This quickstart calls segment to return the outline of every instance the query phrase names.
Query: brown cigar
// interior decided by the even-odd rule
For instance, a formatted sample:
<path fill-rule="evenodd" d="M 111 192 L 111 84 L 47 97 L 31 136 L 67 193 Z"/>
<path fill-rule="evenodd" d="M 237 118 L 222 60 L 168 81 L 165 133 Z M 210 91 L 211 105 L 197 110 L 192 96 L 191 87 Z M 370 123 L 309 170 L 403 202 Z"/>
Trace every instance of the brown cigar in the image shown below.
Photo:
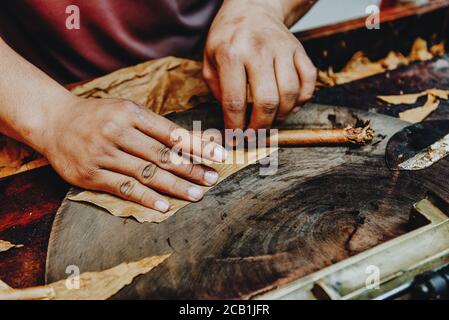
<path fill-rule="evenodd" d="M 332 145 L 364 145 L 372 141 L 374 137 L 374 132 L 368 124 L 363 127 L 349 127 L 342 129 L 312 129 L 278 130 L 278 133 L 267 138 L 267 145 L 271 145 L 286 146 L 309 146 Z M 215 133 L 206 133 L 201 136 L 207 140 L 218 142 L 223 140 L 218 131 Z M 202 132 L 194 132 L 195 135 L 199 135 Z"/>
<path fill-rule="evenodd" d="M 374 131 L 368 126 L 361 128 L 348 127 L 344 129 L 318 129 L 296 130 L 279 130 L 277 135 L 271 136 L 269 139 L 270 143 L 277 141 L 279 146 L 297 146 L 320 145 L 364 145 L 372 141 L 374 137 Z"/>

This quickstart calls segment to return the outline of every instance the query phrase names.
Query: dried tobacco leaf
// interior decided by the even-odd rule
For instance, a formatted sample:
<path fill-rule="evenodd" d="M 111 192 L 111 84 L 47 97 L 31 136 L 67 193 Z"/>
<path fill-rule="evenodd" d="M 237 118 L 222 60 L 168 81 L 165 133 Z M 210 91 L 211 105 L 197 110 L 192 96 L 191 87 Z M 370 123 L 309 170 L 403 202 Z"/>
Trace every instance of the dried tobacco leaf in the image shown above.
<path fill-rule="evenodd" d="M 179 210 L 189 204 L 190 202 L 173 198 L 169 198 L 170 207 L 170 211 L 166 213 L 162 213 L 156 210 L 150 209 L 135 203 L 121 199 L 110 194 L 87 191 L 84 191 L 76 195 L 69 197 L 70 200 L 91 203 L 105 209 L 114 216 L 123 217 L 133 217 L 140 222 L 152 222 L 159 223 L 167 219 Z M 253 150 L 245 151 L 240 150 L 229 152 L 227 163 L 219 164 L 207 164 L 214 168 L 219 173 L 220 177 L 218 183 L 219 183 L 234 173 L 268 156 L 277 150 L 276 148 L 261 148 Z M 213 187 L 203 187 L 203 190 L 207 191 Z"/>
<path fill-rule="evenodd" d="M 400 66 L 408 65 L 410 62 L 402 53 L 394 51 L 391 51 L 387 56 L 387 57 L 380 61 L 382 65 L 382 66 L 388 70 L 392 70 L 396 69 Z"/>
<path fill-rule="evenodd" d="M 89 98 L 115 98 L 128 99 L 148 108 L 154 112 L 163 115 L 173 112 L 178 112 L 187 110 L 204 101 L 209 101 L 213 99 L 209 89 L 202 77 L 202 63 L 196 61 L 172 57 L 167 57 L 146 62 L 135 66 L 124 68 L 75 88 L 71 91 L 80 97 Z"/>
<path fill-rule="evenodd" d="M 439 103 L 438 99 L 445 100 L 449 99 L 449 90 L 433 88 L 417 93 L 396 95 L 384 96 L 378 96 L 377 98 L 392 105 L 411 104 L 415 104 L 420 97 L 427 96 L 426 102 L 423 106 L 407 110 L 399 114 L 400 119 L 413 123 L 417 123 L 422 121 L 438 108 Z"/>
<path fill-rule="evenodd" d="M 445 54 L 446 50 L 445 45 L 445 41 L 442 41 L 441 43 L 433 45 L 430 49 L 430 53 L 434 56 L 441 56 Z"/>
<path fill-rule="evenodd" d="M 420 38 L 417 38 L 414 43 L 411 49 L 411 51 L 408 57 L 409 61 L 413 62 L 416 61 L 426 61 L 431 59 L 435 56 L 429 51 L 427 43 L 424 39 Z"/>
<path fill-rule="evenodd" d="M 402 120 L 407 121 L 411 123 L 417 123 L 421 122 L 426 119 L 429 115 L 437 109 L 439 104 L 439 100 L 435 97 L 432 95 L 428 95 L 427 101 L 426 102 L 423 106 L 407 110 L 403 112 L 399 113 L 399 118 Z"/>
<path fill-rule="evenodd" d="M 6 283 L 1 280 L 0 281 L 0 291 L 3 290 L 11 289 L 11 287 L 6 284 Z"/>
<path fill-rule="evenodd" d="M 8 176 L 33 169 L 39 167 L 43 166 L 49 163 L 39 154 L 29 147 L 21 143 L 7 137 L 0 135 L 0 179 Z"/>
<path fill-rule="evenodd" d="M 417 102 L 419 98 L 425 95 L 427 95 L 427 92 L 421 92 L 419 93 L 407 94 L 395 95 L 381 96 L 377 96 L 377 98 L 383 101 L 393 105 L 408 104 L 413 104 Z"/>
<path fill-rule="evenodd" d="M 63 280 L 44 286 L 22 289 L 8 289 L 0 290 L 0 300 L 42 300 L 46 299 L 57 300 L 104 300 L 110 298 L 124 287 L 132 282 L 134 278 L 139 275 L 147 273 L 168 258 L 170 254 L 165 255 L 149 257 L 136 262 L 127 263 L 123 263 L 110 269 L 99 272 L 87 272 L 80 275 L 78 289 L 67 285 L 67 280 Z"/>
<path fill-rule="evenodd" d="M 339 72 L 335 72 L 331 66 L 327 71 L 318 70 L 318 84 L 324 86 L 333 86 L 346 83 L 357 80 L 377 74 L 396 69 L 401 66 L 407 65 L 412 62 L 429 60 L 436 56 L 442 56 L 445 52 L 445 47 L 444 42 L 434 45 L 429 49 L 426 41 L 418 37 L 415 41 L 411 49 L 409 56 L 405 57 L 402 53 L 393 51 L 389 53 L 386 57 L 378 61 L 372 61 L 361 51 L 355 53 L 343 69 Z"/>
<path fill-rule="evenodd" d="M 14 244 L 10 242 L 2 240 L 0 240 L 0 252 L 4 252 L 9 250 L 13 248 L 19 248 L 24 246 L 20 244 L 18 245 Z"/>
<path fill-rule="evenodd" d="M 449 90 L 439 89 L 434 88 L 430 89 L 417 93 L 405 94 L 395 95 L 381 96 L 377 96 L 377 98 L 383 101 L 393 105 L 408 104 L 415 104 L 421 96 L 429 95 L 446 101 L 449 97 Z"/>
<path fill-rule="evenodd" d="M 449 90 L 446 90 L 433 88 L 426 91 L 426 93 L 432 95 L 437 98 L 444 100 L 447 100 L 449 97 Z"/>

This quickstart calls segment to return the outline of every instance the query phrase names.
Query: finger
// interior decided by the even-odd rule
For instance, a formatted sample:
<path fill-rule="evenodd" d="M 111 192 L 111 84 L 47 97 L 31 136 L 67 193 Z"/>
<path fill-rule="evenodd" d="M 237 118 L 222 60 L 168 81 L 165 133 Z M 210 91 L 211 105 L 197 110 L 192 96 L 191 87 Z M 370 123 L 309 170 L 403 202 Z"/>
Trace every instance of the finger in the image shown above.
<path fill-rule="evenodd" d="M 170 209 L 170 205 L 167 199 L 163 196 L 145 186 L 135 179 L 131 177 L 107 170 L 102 169 L 98 171 L 94 189 L 99 191 L 103 191 L 117 196 L 123 199 L 131 201 L 162 212 L 166 212 Z"/>
<path fill-rule="evenodd" d="M 310 59 L 302 47 L 299 47 L 295 53 L 294 58 L 296 69 L 299 75 L 300 75 L 301 87 L 298 100 L 298 104 L 303 104 L 312 98 L 314 91 L 316 83 L 317 77 L 317 72 L 315 67 Z"/>
<path fill-rule="evenodd" d="M 117 154 L 115 161 L 110 161 L 102 166 L 106 169 L 120 173 L 127 176 L 135 178 L 141 184 L 159 192 L 173 196 L 182 199 L 192 201 L 197 201 L 201 200 L 204 194 L 203 189 L 199 186 L 182 179 L 167 171 L 162 169 L 155 164 L 122 152 Z"/>
<path fill-rule="evenodd" d="M 203 77 L 206 82 L 211 90 L 217 101 L 221 101 L 222 100 L 221 95 L 220 84 L 218 74 L 215 68 L 212 66 L 207 57 L 204 58 L 203 69 Z"/>
<path fill-rule="evenodd" d="M 275 71 L 278 89 L 279 91 L 280 104 L 278 112 L 276 116 L 276 120 L 280 121 L 284 121 L 287 117 L 289 113 L 293 110 L 295 106 L 299 96 L 300 86 L 299 77 L 295 67 L 293 57 L 275 59 Z"/>
<path fill-rule="evenodd" d="M 274 69 L 274 65 L 273 61 L 261 63 L 252 63 L 247 66 L 249 81 L 254 103 L 249 127 L 253 129 L 259 129 L 270 128 L 279 107 L 279 96 Z"/>
<path fill-rule="evenodd" d="M 154 138 L 163 144 L 183 153 L 195 155 L 216 162 L 223 162 L 227 156 L 226 150 L 220 145 L 216 143 L 208 141 L 203 141 L 200 137 L 191 135 L 186 129 L 180 127 L 169 120 L 152 112 L 147 111 L 140 107 L 136 107 L 135 111 L 136 115 L 135 120 L 135 127 L 147 136 L 146 139 Z"/>
<path fill-rule="evenodd" d="M 222 108 L 223 108 L 225 128 L 232 129 L 244 129 L 245 125 L 246 97 L 247 92 L 245 67 L 238 58 L 229 53 L 225 53 L 217 56 L 217 62 L 220 86 Z"/>
<path fill-rule="evenodd" d="M 137 130 L 131 130 L 123 140 L 124 141 L 119 141 L 119 148 L 125 152 L 147 161 L 154 163 L 159 167 L 165 170 L 169 171 L 178 176 L 183 177 L 193 182 L 209 186 L 214 185 L 218 180 L 219 176 L 217 172 L 213 169 L 200 164 L 194 164 L 189 158 L 181 156 L 163 144 L 153 139 L 149 139 L 145 134 Z"/>

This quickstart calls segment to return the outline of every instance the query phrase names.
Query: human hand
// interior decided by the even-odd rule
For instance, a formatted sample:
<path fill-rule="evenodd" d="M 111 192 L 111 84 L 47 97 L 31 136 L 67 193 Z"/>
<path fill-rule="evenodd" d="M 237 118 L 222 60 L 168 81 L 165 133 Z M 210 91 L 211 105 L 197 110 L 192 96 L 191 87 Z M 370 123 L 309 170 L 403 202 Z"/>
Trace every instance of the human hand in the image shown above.
<path fill-rule="evenodd" d="M 216 162 L 225 161 L 226 152 L 222 147 L 214 143 L 201 141 L 201 137 L 191 137 L 187 130 L 182 130 L 169 120 L 142 108 L 131 102 L 113 99 L 97 99 L 89 100 L 77 98 L 72 104 L 59 109 L 55 107 L 55 113 L 50 115 L 40 145 L 45 146 L 42 151 L 56 171 L 67 181 L 74 185 L 88 189 L 106 192 L 162 212 L 169 211 L 169 204 L 164 194 L 191 201 L 199 201 L 203 196 L 203 192 L 199 185 L 211 186 L 215 184 L 219 178 L 217 172 L 206 166 L 190 162 L 180 162 L 179 155 L 171 148 L 175 147 Z M 181 133 L 182 141 L 171 134 L 177 131 Z"/>
<path fill-rule="evenodd" d="M 284 13 L 281 2 L 262 0 L 252 1 L 226 0 L 216 17 L 210 30 L 205 49 L 203 76 L 216 97 L 223 105 L 225 128 L 239 128 L 244 129 L 247 92 L 247 81 L 249 84 L 254 104 L 249 126 L 254 129 L 269 128 L 274 120 L 283 121 L 295 107 L 302 104 L 312 97 L 316 80 L 316 70 L 301 44 L 288 29 L 284 23 Z"/>

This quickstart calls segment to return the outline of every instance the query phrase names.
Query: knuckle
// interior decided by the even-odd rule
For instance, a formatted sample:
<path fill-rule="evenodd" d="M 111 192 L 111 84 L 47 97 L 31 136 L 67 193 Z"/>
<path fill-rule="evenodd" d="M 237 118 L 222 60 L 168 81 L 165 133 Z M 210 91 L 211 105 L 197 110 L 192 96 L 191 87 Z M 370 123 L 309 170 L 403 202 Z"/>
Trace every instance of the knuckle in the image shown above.
<path fill-rule="evenodd" d="M 277 110 L 279 105 L 279 99 L 277 98 L 264 98 L 257 102 L 257 104 L 262 111 L 263 113 L 271 115 L 275 113 L 276 113 Z"/>
<path fill-rule="evenodd" d="M 137 104 L 130 100 L 121 100 L 119 104 L 119 108 L 122 110 L 130 111 L 134 111 L 139 108 Z"/>
<path fill-rule="evenodd" d="M 146 203 L 149 198 L 152 198 L 149 195 L 149 191 L 148 193 L 145 189 L 143 190 L 142 190 L 138 196 L 138 202 L 143 204 Z"/>
<path fill-rule="evenodd" d="M 170 163 L 170 158 L 171 160 L 170 154 L 171 156 L 171 152 L 170 148 L 166 147 L 162 147 L 158 152 L 158 160 L 160 164 L 166 165 Z"/>
<path fill-rule="evenodd" d="M 144 183 L 150 183 L 154 178 L 158 170 L 156 165 L 152 163 L 148 163 L 141 171 L 141 176 Z"/>
<path fill-rule="evenodd" d="M 291 88 L 284 90 L 282 93 L 282 97 L 285 101 L 289 102 L 294 101 L 296 101 L 297 97 L 298 97 L 299 93 L 297 88 Z"/>
<path fill-rule="evenodd" d="M 239 113 L 244 111 L 245 109 L 245 101 L 241 99 L 226 99 L 222 101 L 223 107 L 226 111 Z"/>
<path fill-rule="evenodd" d="M 189 164 L 186 169 L 187 173 L 188 176 L 191 177 L 195 177 L 197 175 L 198 169 L 197 171 L 197 166 L 193 164 Z"/>
<path fill-rule="evenodd" d="M 187 190 L 183 184 L 183 180 L 182 180 L 178 178 L 174 178 L 176 179 L 171 179 L 171 180 L 168 185 L 169 185 L 169 188 L 179 195 L 183 194 L 185 191 L 183 190 Z"/>
<path fill-rule="evenodd" d="M 130 198 L 134 191 L 136 187 L 137 182 L 133 180 L 125 180 L 120 182 L 118 187 L 119 189 L 119 194 L 127 198 Z"/>
<path fill-rule="evenodd" d="M 94 150 L 92 150 L 91 154 L 95 155 L 95 156 L 97 160 L 101 159 L 105 160 L 110 159 L 114 159 L 116 156 L 116 149 L 110 146 L 111 145 L 106 145 L 102 144 L 102 145 L 97 146 L 96 145 Z"/>
<path fill-rule="evenodd" d="M 226 44 L 226 45 L 219 45 L 216 51 L 216 60 L 221 63 L 226 63 L 228 62 L 237 60 L 239 58 L 239 54 L 238 50 L 236 46 L 232 46 Z"/>
<path fill-rule="evenodd" d="M 184 134 L 184 129 L 173 123 L 169 123 L 167 129 L 170 134 L 173 135 L 177 136 L 182 134 L 183 132 Z"/>
<path fill-rule="evenodd" d="M 115 119 L 111 119 L 107 121 L 106 122 L 101 129 L 101 132 L 104 137 L 110 139 L 115 139 L 122 136 L 123 134 L 123 130 L 121 125 Z"/>
<path fill-rule="evenodd" d="M 82 181 L 90 183 L 88 182 L 90 182 L 94 181 L 97 175 L 98 169 L 98 167 L 91 165 L 93 166 L 88 166 L 80 170 L 79 175 Z"/>
<path fill-rule="evenodd" d="M 170 123 L 167 128 L 170 140 L 171 143 L 176 146 L 182 143 L 184 138 L 188 137 L 189 135 L 188 131 L 185 129 L 180 127 L 173 123 Z"/>

